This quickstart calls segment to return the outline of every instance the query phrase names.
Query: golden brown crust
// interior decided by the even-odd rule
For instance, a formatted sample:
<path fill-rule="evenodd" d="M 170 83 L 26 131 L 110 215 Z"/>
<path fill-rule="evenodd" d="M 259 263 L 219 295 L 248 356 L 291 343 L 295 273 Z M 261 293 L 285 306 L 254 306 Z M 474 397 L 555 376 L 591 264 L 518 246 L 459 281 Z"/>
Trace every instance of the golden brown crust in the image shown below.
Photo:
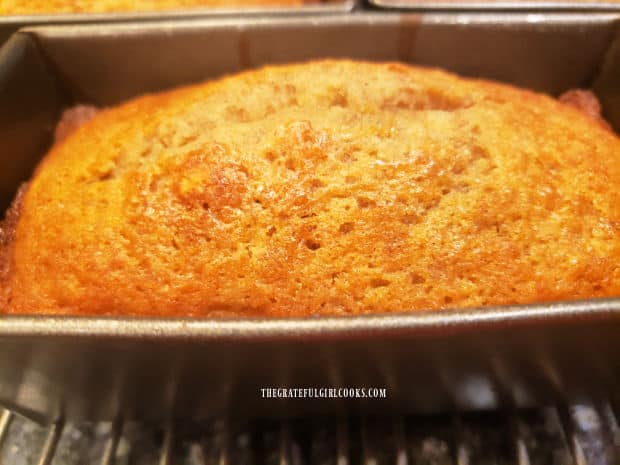
<path fill-rule="evenodd" d="M 11 301 L 6 310 L 13 313 L 44 313 L 213 316 L 343 314 L 518 303 L 615 295 L 620 291 L 619 255 L 620 194 L 608 187 L 620 182 L 620 142 L 617 136 L 580 110 L 540 94 L 489 82 L 463 79 L 440 71 L 389 63 L 324 61 L 305 64 L 271 67 L 165 93 L 142 97 L 100 113 L 51 150 L 38 169 L 27 194 L 16 234 Z"/>
<path fill-rule="evenodd" d="M 91 13 L 157 11 L 190 9 L 192 8 L 262 6 L 297 5 L 304 4 L 303 0 L 0 0 L 0 15 L 37 14 L 68 13 Z"/>
<path fill-rule="evenodd" d="M 15 233 L 21 210 L 25 193 L 28 187 L 28 183 L 24 183 L 20 187 L 10 207 L 6 212 L 4 219 L 0 221 L 0 310 L 6 305 L 10 294 L 9 278 L 12 265 L 12 261 Z"/>

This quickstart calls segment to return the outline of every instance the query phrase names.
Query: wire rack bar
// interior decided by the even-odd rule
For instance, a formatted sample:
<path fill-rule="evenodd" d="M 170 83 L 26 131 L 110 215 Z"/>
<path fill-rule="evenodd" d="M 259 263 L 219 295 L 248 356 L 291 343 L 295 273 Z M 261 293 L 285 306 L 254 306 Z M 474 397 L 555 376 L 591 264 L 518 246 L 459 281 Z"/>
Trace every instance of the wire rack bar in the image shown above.
<path fill-rule="evenodd" d="M 109 437 L 106 443 L 105 447 L 100 464 L 103 465 L 113 465 L 115 459 L 116 453 L 120 439 L 122 435 L 123 427 L 123 422 L 121 419 L 117 419 L 117 420 L 113 422 Z"/>
<path fill-rule="evenodd" d="M 55 455 L 59 440 L 63 430 L 64 424 L 63 420 L 58 420 L 50 426 L 40 456 L 38 463 L 38 465 L 50 465 Z"/>

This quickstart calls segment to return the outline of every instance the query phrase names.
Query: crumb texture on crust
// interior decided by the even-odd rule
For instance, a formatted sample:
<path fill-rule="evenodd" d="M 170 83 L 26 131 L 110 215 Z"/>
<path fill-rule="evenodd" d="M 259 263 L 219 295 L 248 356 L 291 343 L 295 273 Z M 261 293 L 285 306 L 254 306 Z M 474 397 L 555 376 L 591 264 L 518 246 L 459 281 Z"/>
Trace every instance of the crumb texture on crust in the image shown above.
<path fill-rule="evenodd" d="M 349 314 L 519 303 L 617 295 L 620 287 L 619 259 L 620 191 L 609 187 L 620 184 L 620 139 L 596 120 L 573 107 L 543 95 L 490 82 L 464 79 L 445 72 L 391 63 L 376 64 L 338 60 L 262 68 L 203 84 L 136 99 L 118 107 L 104 110 L 51 150 L 39 167 L 25 197 L 15 239 L 9 312 L 178 316 L 297 316 L 313 314 Z"/>
<path fill-rule="evenodd" d="M 177 10 L 196 8 L 221 7 L 262 6 L 297 5 L 308 3 L 301 0 L 0 0 L 0 15 L 37 14 L 70 13 L 93 13 L 154 11 Z"/>

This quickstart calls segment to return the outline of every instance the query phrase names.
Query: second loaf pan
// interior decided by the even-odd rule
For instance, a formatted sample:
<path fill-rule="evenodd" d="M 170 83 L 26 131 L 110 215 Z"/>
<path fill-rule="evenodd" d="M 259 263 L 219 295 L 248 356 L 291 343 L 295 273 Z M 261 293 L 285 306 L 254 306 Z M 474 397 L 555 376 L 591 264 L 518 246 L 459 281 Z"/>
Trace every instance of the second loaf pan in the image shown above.
<path fill-rule="evenodd" d="M 0 15 L 0 46 L 4 43 L 12 34 L 22 28 L 32 26 L 56 25 L 108 23 L 158 21 L 208 18 L 210 17 L 217 18 L 247 16 L 275 16 L 325 14 L 333 14 L 352 11 L 358 0 L 317 0 L 303 5 L 264 6 L 212 7 L 198 7 L 190 9 L 180 9 L 156 11 L 113 12 L 105 13 L 70 13 L 46 14 Z"/>
<path fill-rule="evenodd" d="M 0 316 L 0 403 L 34 416 L 109 419 L 122 414 L 125 418 L 202 417 L 221 415 L 277 415 L 330 411 L 433 412 L 456 408 L 469 409 L 590 398 L 617 392 L 620 384 L 620 300 L 612 299 L 579 302 L 345 318 L 217 321 L 102 318 Z M 64 26 L 27 29 L 15 35 L 0 52 L 0 208 L 6 207 L 21 181 L 26 180 L 49 144 L 53 128 L 63 108 L 78 102 L 111 105 L 137 95 L 266 64 L 329 57 L 349 57 L 374 60 L 394 60 L 442 67 L 465 75 L 491 78 L 555 95 L 575 87 L 594 87 L 602 101 L 607 119 L 620 129 L 620 49 L 615 15 L 549 15 L 533 21 L 529 15 L 471 15 L 357 14 L 353 15 L 177 21 L 128 25 Z M 385 387 L 388 399 L 263 399 L 260 389 L 276 387 Z"/>
<path fill-rule="evenodd" d="M 577 12 L 609 12 L 620 11 L 620 1 L 613 0 L 486 0 L 366 0 L 367 4 L 372 7 L 383 10 L 416 11 L 466 11 L 509 12 Z"/>

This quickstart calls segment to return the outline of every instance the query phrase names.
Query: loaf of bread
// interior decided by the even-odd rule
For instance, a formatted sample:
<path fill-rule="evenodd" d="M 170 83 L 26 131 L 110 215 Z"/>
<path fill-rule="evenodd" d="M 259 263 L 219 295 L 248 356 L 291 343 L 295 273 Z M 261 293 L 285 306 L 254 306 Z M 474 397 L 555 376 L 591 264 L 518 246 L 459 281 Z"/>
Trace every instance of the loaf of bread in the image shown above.
<path fill-rule="evenodd" d="M 620 139 L 597 117 L 596 101 L 581 92 L 568 95 L 565 103 L 537 93 L 487 81 L 460 78 L 446 72 L 394 63 L 372 63 L 333 60 L 262 68 L 198 85 L 134 99 L 117 107 L 96 112 L 83 107 L 66 114 L 57 131 L 58 141 L 40 164 L 28 186 L 12 208 L 4 229 L 3 305 L 4 313 L 221 317 L 335 315 L 422 310 L 536 302 L 618 295 L 620 290 Z"/>
<path fill-rule="evenodd" d="M 302 5 L 305 0 L 0 0 L 0 15 L 43 14 L 68 13 L 98 13 L 121 12 L 141 12 L 218 7 L 227 7 L 295 5 Z"/>

